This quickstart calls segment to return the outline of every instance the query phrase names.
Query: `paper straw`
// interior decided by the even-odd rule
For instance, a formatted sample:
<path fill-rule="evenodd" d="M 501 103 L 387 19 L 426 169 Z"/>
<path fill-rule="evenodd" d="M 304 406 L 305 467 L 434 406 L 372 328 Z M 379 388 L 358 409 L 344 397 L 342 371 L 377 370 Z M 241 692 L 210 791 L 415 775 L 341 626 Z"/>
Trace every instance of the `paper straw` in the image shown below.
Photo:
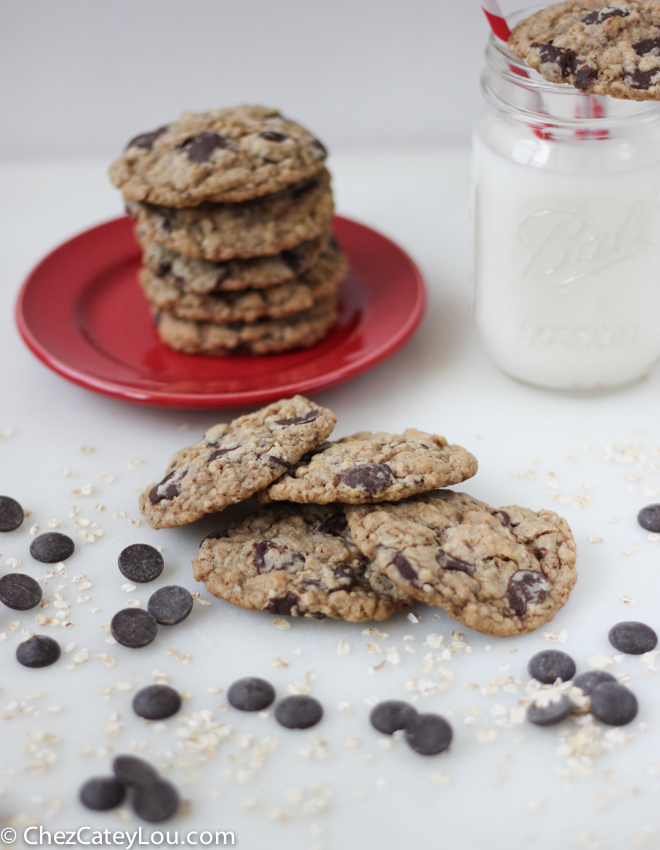
<path fill-rule="evenodd" d="M 492 30 L 497 38 L 505 42 L 509 39 L 510 29 L 496 0 L 481 0 L 481 7 L 484 12 Z"/>

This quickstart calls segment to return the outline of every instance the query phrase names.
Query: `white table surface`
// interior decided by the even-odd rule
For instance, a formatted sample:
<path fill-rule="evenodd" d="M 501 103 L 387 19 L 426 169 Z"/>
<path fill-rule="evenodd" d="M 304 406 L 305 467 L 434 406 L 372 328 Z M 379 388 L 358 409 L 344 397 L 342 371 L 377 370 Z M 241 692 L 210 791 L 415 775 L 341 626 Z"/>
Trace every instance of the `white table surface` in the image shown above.
<path fill-rule="evenodd" d="M 120 198 L 105 176 L 107 162 L 7 163 L 0 166 L 0 492 L 18 499 L 31 513 L 20 529 L 0 536 L 0 571 L 18 569 L 40 578 L 47 570 L 28 555 L 33 525 L 45 532 L 53 519 L 76 540 L 76 550 L 60 575 L 43 581 L 48 617 L 57 616 L 57 594 L 70 603 L 69 626 L 36 626 L 35 613 L 0 610 L 0 825 L 22 830 L 33 823 L 53 832 L 80 828 L 152 831 L 125 808 L 97 815 L 77 803 L 77 790 L 87 777 L 107 773 L 114 753 L 136 752 L 164 769 L 189 803 L 189 810 L 156 830 L 218 830 L 233 830 L 237 847 L 318 850 L 420 847 L 472 850 L 520 847 L 604 850 L 660 846 L 660 710 L 654 657 L 617 656 L 606 638 L 609 627 L 622 619 L 638 619 L 660 628 L 660 547 L 636 524 L 636 512 L 660 493 L 660 374 L 617 392 L 581 397 L 536 389 L 510 380 L 489 363 L 471 323 L 467 223 L 469 158 L 466 150 L 335 154 L 331 160 L 338 211 L 380 229 L 404 247 L 418 263 L 428 284 L 429 308 L 417 335 L 390 360 L 346 385 L 312 396 L 338 414 L 337 437 L 364 429 L 397 431 L 410 426 L 443 434 L 477 454 L 481 470 L 464 489 L 494 505 L 517 504 L 560 511 L 570 522 L 578 545 L 578 583 L 566 607 L 546 628 L 517 639 L 491 639 L 458 626 L 442 613 L 420 605 L 418 624 L 399 614 L 367 636 L 362 625 L 291 619 L 288 631 L 276 628 L 270 615 L 247 612 L 211 597 L 192 580 L 190 564 L 200 538 L 220 524 L 218 517 L 175 530 L 154 531 L 138 518 L 137 493 L 161 474 L 171 453 L 235 411 L 175 411 L 128 404 L 88 392 L 52 373 L 25 348 L 14 326 L 13 305 L 21 281 L 43 254 L 71 235 L 121 212 Z M 621 731 L 570 720 L 548 730 L 510 722 L 510 712 L 525 695 L 526 665 L 533 652 L 557 646 L 572 654 L 581 672 L 601 662 L 628 681 L 640 700 L 639 716 Z M 154 644 L 140 651 L 109 644 L 103 627 L 130 598 L 146 603 L 154 588 L 173 583 L 183 584 L 212 604 L 197 604 L 186 623 L 161 630 Z M 282 730 L 271 716 L 250 716 L 222 706 L 227 686 L 248 673 L 267 677 L 281 695 L 304 683 L 325 707 L 324 720 L 311 733 Z M 406 698 L 451 720 L 455 735 L 450 751 L 435 757 L 419 757 L 398 739 L 389 747 L 367 722 L 370 705 L 379 698 Z M 131 713 L 132 694 L 154 680 L 154 673 L 168 674 L 171 685 L 190 694 L 179 717 L 151 726 Z M 120 549 L 135 541 L 163 546 L 166 568 L 160 580 L 127 592 L 116 564 Z M 49 669 L 21 668 L 13 656 L 25 629 L 47 632 L 72 649 Z M 468 646 L 423 663 L 441 635 L 447 648 L 457 627 Z M 91 545 L 77 535 L 97 528 L 104 533 Z M 341 640 L 350 646 L 349 655 L 336 652 Z M 81 574 L 93 584 L 81 591 Z"/>

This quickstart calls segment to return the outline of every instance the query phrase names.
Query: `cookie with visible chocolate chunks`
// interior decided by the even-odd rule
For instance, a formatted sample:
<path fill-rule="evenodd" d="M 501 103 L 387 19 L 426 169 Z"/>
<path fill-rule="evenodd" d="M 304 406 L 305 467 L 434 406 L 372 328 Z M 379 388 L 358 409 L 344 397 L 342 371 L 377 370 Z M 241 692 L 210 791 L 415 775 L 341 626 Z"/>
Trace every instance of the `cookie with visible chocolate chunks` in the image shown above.
<path fill-rule="evenodd" d="M 211 535 L 202 542 L 197 558 L 192 562 L 195 580 L 203 581 L 212 594 L 243 608 L 266 611 L 273 614 L 317 618 L 329 617 L 356 622 L 383 620 L 414 603 L 413 598 L 397 587 L 369 560 L 360 552 L 351 538 L 342 505 L 325 506 L 279 503 L 266 507 L 233 525 L 227 531 Z"/>
<path fill-rule="evenodd" d="M 655 0 L 628 0 L 624 3 L 607 4 L 597 0 L 568 0 L 547 7 L 518 23 L 511 32 L 508 43 L 513 53 L 524 59 L 547 80 L 557 83 L 570 83 L 582 92 L 635 100 L 660 100 L 660 4 Z"/>
<path fill-rule="evenodd" d="M 266 490 L 259 493 L 257 499 L 262 502 L 283 500 L 295 502 L 324 504 L 335 502 L 358 504 L 399 500 L 440 487 L 457 484 L 473 476 L 477 470 L 477 459 L 461 446 L 448 444 L 446 438 L 413 429 L 406 429 L 402 435 L 364 431 L 317 447 Z"/>
<path fill-rule="evenodd" d="M 301 125 L 282 116 L 278 110 L 262 106 L 240 106 L 198 113 L 186 112 L 176 121 L 135 137 L 128 144 L 124 154 L 111 165 L 109 173 L 112 181 L 127 199 L 173 207 L 192 207 L 204 202 L 238 202 L 275 192 L 291 184 L 312 176 L 323 168 L 328 153 L 321 142 Z"/>
<path fill-rule="evenodd" d="M 450 616 L 465 625 L 487 634 L 509 636 L 527 633 L 549 621 L 565 603 L 576 580 L 576 548 L 568 523 L 554 512 L 543 510 L 536 512 L 516 506 L 495 509 L 463 493 L 439 490 L 399 502 L 345 507 L 352 538 L 361 551 L 404 591 L 418 600 L 442 607 Z"/>
<path fill-rule="evenodd" d="M 275 402 L 253 413 L 241 416 L 229 424 L 224 423 L 211 427 L 198 443 L 180 450 L 173 456 L 162 481 L 147 488 L 139 499 L 140 510 L 152 528 L 174 527 L 192 522 L 207 514 L 217 512 L 252 495 L 280 476 L 308 450 L 328 437 L 334 427 L 337 417 L 330 411 L 299 395 Z"/>

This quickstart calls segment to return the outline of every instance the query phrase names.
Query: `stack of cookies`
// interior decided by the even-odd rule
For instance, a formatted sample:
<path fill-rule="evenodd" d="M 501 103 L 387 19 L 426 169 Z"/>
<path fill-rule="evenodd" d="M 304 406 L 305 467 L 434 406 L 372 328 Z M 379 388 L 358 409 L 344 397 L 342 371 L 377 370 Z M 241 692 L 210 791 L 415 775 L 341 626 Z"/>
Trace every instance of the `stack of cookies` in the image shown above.
<path fill-rule="evenodd" d="M 184 113 L 178 121 L 135 137 L 110 168 L 110 177 L 124 195 L 128 213 L 137 221 L 136 234 L 144 252 L 140 283 L 150 304 L 160 338 L 167 346 L 186 353 L 214 355 L 275 353 L 313 345 L 328 333 L 337 317 L 337 289 L 347 272 L 347 263 L 330 231 L 334 205 L 324 146 L 311 133 L 275 110 L 259 106 L 242 106 L 196 114 Z"/>
<path fill-rule="evenodd" d="M 442 607 L 449 616 L 484 633 L 503 636 L 525 634 L 550 620 L 567 600 L 576 579 L 574 541 L 566 521 L 547 509 L 536 512 L 516 506 L 495 509 L 469 495 L 441 488 L 460 483 L 477 473 L 477 460 L 463 447 L 448 444 L 445 438 L 408 428 L 403 434 L 360 432 L 333 442 L 327 440 L 337 420 L 333 413 L 298 395 L 208 430 L 201 441 L 174 454 L 161 483 L 150 485 L 140 497 L 140 510 L 154 529 L 183 525 L 253 496 L 260 507 L 244 519 L 205 538 L 193 563 L 194 575 L 211 593 L 236 605 L 281 615 L 337 618 L 353 622 L 381 620 L 420 601 Z"/>

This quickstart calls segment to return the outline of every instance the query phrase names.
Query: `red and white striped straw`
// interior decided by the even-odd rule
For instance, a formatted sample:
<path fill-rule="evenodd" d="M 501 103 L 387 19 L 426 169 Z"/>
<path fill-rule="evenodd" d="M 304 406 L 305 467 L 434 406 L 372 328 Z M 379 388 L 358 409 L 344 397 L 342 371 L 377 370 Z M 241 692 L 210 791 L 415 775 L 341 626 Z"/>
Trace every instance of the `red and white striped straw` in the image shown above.
<path fill-rule="evenodd" d="M 509 39 L 510 29 L 502 13 L 497 0 L 481 0 L 481 6 L 487 18 L 494 35 L 499 39 L 505 42 Z"/>

